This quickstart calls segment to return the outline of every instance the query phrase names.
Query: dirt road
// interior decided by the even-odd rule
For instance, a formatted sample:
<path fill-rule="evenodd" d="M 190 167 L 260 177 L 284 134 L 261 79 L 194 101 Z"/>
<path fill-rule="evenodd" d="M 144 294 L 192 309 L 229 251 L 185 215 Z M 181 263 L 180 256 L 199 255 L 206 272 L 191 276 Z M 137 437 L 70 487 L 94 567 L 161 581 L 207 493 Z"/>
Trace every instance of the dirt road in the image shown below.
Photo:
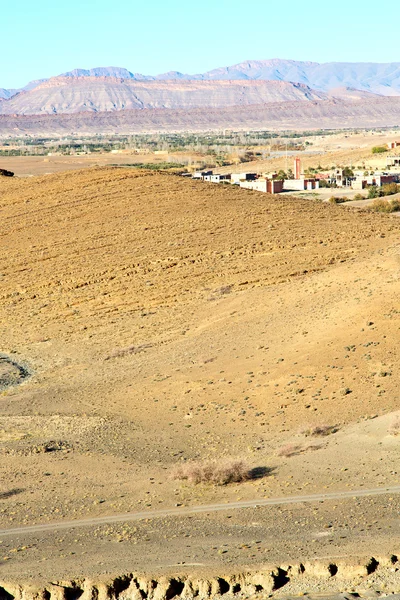
<path fill-rule="evenodd" d="M 137 521 L 146 519 L 163 518 L 169 516 L 181 517 L 186 515 L 230 510 L 248 508 L 256 508 L 260 506 L 265 506 L 308 503 L 313 502 L 322 502 L 326 500 L 335 500 L 347 498 L 355 498 L 400 493 L 400 486 L 360 490 L 355 490 L 309 495 L 301 495 L 277 498 L 266 498 L 244 501 L 186 507 L 179 507 L 162 510 L 133 512 L 76 520 L 27 526 L 10 529 L 0 529 L 0 537 L 13 536 L 51 531 L 55 531 L 88 526 L 107 525 L 120 522 Z"/>

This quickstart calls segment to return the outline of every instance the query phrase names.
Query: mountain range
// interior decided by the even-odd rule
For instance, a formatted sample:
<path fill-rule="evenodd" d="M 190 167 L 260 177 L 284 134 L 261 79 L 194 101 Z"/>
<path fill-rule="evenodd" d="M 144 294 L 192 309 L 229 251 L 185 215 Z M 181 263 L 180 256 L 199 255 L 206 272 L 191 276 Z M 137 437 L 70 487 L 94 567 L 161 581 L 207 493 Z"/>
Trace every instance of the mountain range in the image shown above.
<path fill-rule="evenodd" d="M 339 100 L 335 99 L 310 102 L 284 102 L 215 108 L 206 107 L 189 109 L 128 109 L 110 112 L 87 112 L 55 114 L 23 115 L 0 115 L 0 134 L 10 136 L 20 135 L 61 136 L 73 134 L 83 135 L 106 134 L 122 134 L 197 131 L 201 132 L 225 129 L 242 130 L 286 130 L 366 128 L 392 127 L 400 124 L 400 97 L 374 97 L 370 100 Z"/>
<path fill-rule="evenodd" d="M 20 90 L 0 89 L 0 134 L 8 129 L 13 118 L 19 119 L 16 129 L 39 127 L 39 120 L 52 130 L 71 128 L 92 130 L 95 122 L 108 131 L 108 122 L 131 132 L 157 128 L 167 130 L 213 127 L 244 127 L 287 126 L 294 127 L 301 122 L 305 126 L 330 126 L 329 116 L 343 126 L 355 126 L 392 126 L 400 123 L 400 63 L 320 63 L 274 59 L 270 60 L 249 61 L 195 75 L 184 74 L 174 71 L 155 76 L 138 74 L 119 67 L 101 67 L 87 70 L 76 69 L 51 78 L 32 81 Z M 48 120 L 26 119 L 21 117 L 47 115 L 53 118 L 82 114 L 78 119 L 60 119 L 52 126 Z M 111 119 L 110 113 L 118 113 L 118 117 Z M 92 120 L 91 115 L 105 115 Z M 129 113 L 126 118 L 121 115 L 125 112 Z"/>
<path fill-rule="evenodd" d="M 278 81 L 254 81 L 250 80 L 236 81 L 203 81 L 177 80 L 139 81 L 131 79 L 118 79 L 114 77 L 85 76 L 83 77 L 57 77 L 44 82 L 29 91 L 25 91 L 0 102 L 0 114 L 56 114 L 84 112 L 107 112 L 130 109 L 168 109 L 219 108 L 277 102 L 314 101 L 327 99 L 326 93 L 315 91 L 303 84 Z"/>
<path fill-rule="evenodd" d="M 260 80 L 283 81 L 304 84 L 316 90 L 327 92 L 335 88 L 348 87 L 383 95 L 400 95 L 400 62 L 384 63 L 352 63 L 338 62 L 322 63 L 280 59 L 245 61 L 231 66 L 214 69 L 204 73 L 191 75 L 173 71 L 153 76 L 134 73 L 124 68 L 116 67 L 100 67 L 92 69 L 77 69 L 58 75 L 62 77 L 110 77 L 129 80 L 144 81 L 175 80 Z M 0 88 L 0 97 L 8 98 L 22 91 L 29 90 L 43 83 L 44 79 L 39 79 L 18 90 Z"/>

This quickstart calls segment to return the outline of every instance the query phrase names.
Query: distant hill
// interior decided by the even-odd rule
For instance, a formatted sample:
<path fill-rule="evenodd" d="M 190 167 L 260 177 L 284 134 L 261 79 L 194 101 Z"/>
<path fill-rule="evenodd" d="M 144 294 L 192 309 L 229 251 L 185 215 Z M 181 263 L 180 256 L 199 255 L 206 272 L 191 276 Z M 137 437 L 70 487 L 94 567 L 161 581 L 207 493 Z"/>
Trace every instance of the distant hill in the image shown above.
<path fill-rule="evenodd" d="M 128 134 L 146 132 L 165 132 L 219 130 L 227 128 L 238 130 L 258 129 L 285 130 L 327 129 L 365 127 L 392 127 L 400 123 L 400 97 L 392 98 L 375 97 L 371 100 L 327 100 L 308 102 L 302 101 L 247 105 L 218 108 L 205 107 L 189 109 L 133 109 L 105 112 L 86 112 L 63 114 L 19 115 L 0 115 L 0 135 L 64 135 L 73 132 L 81 134 L 112 133 Z"/>
<path fill-rule="evenodd" d="M 107 76 L 103 77 L 57 77 L 44 82 L 33 89 L 21 92 L 9 99 L 0 102 L 0 113 L 26 115 L 89 112 L 107 112 L 128 109 L 188 109 L 204 107 L 209 108 L 220 108 L 267 103 L 302 101 L 314 101 L 327 99 L 326 94 L 314 91 L 302 84 L 278 81 L 139 81 L 132 79 L 119 79 Z"/>

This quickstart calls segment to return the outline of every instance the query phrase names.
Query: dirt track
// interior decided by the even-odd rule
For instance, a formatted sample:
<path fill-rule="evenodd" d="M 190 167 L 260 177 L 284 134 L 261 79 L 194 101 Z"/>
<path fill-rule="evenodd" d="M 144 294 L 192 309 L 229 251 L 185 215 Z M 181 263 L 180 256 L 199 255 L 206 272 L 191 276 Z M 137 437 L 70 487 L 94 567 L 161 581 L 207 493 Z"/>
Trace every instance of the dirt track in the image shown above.
<path fill-rule="evenodd" d="M 195 514 L 225 511 L 248 508 L 257 508 L 261 506 L 273 506 L 292 505 L 316 502 L 338 500 L 345 498 L 355 499 L 367 496 L 376 496 L 400 493 L 400 486 L 381 488 L 357 490 L 349 490 L 341 492 L 294 496 L 278 498 L 257 498 L 243 502 L 231 502 L 223 504 L 218 504 L 178 508 L 153 511 L 145 511 L 134 513 L 117 514 L 94 518 L 34 525 L 0 530 L 0 536 L 4 538 L 10 536 L 20 538 L 26 534 L 35 534 L 45 532 L 54 532 L 66 529 L 70 530 L 81 527 L 89 527 L 136 521 L 169 517 L 178 517 Z"/>

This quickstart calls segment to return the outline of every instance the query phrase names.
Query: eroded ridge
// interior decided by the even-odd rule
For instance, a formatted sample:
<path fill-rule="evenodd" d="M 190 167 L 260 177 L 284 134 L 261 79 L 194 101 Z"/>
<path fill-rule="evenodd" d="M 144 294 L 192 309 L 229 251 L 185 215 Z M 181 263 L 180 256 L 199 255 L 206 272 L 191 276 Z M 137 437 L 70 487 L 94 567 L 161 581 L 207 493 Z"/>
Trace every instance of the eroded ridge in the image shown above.
<path fill-rule="evenodd" d="M 52 582 L 43 586 L 9 584 L 0 581 L 0 600 L 78 600 L 153 600 L 192 599 L 205 600 L 222 597 L 228 598 L 264 598 L 267 593 L 280 595 L 285 587 L 285 593 L 312 592 L 323 582 L 325 590 L 329 593 L 334 593 L 351 587 L 360 591 L 366 590 L 374 585 L 373 577 L 378 575 L 381 582 L 388 573 L 396 573 L 399 569 L 393 568 L 399 560 L 395 554 L 387 558 L 379 558 L 371 557 L 354 564 L 328 562 L 324 563 L 316 562 L 287 565 L 256 571 L 209 577 L 201 576 L 180 575 L 153 577 L 131 573 L 99 581 L 84 579 L 70 581 Z M 392 582 L 393 591 L 400 590 L 400 577 L 397 577 L 397 586 Z"/>

